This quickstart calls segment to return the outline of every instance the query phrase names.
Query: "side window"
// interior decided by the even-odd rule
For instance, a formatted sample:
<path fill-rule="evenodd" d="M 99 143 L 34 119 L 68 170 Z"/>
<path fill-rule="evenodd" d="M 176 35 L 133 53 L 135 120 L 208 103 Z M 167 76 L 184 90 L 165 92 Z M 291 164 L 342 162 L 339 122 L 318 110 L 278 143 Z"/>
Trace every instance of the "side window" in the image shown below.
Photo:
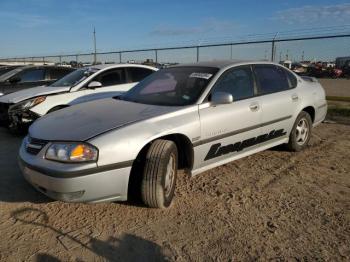
<path fill-rule="evenodd" d="M 18 78 L 19 76 L 21 78 L 21 82 L 30 82 L 41 81 L 45 80 L 45 70 L 43 69 L 28 69 L 30 70 L 26 70 L 18 74 Z"/>
<path fill-rule="evenodd" d="M 52 68 L 54 69 L 50 69 L 50 79 L 53 80 L 57 80 L 63 77 L 69 73 L 73 71 L 65 69 L 57 68 Z"/>
<path fill-rule="evenodd" d="M 130 82 L 139 82 L 145 78 L 149 75 L 153 73 L 155 71 L 148 69 L 144 68 L 130 67 L 128 69 L 127 67 L 129 79 Z"/>
<path fill-rule="evenodd" d="M 278 92 L 289 89 L 290 87 L 288 81 L 287 76 L 284 69 L 277 67 L 273 65 L 255 65 L 254 68 L 255 73 L 257 80 L 259 94 L 267 94 L 271 93 Z"/>
<path fill-rule="evenodd" d="M 234 101 L 243 99 L 248 98 L 254 96 L 254 83 L 251 70 L 249 66 L 244 66 L 246 67 L 242 67 L 231 69 L 223 74 L 219 79 L 213 88 L 211 93 L 216 92 L 226 92 L 232 94 Z"/>
<path fill-rule="evenodd" d="M 118 68 L 116 69 L 109 70 L 105 72 L 104 72 L 100 75 L 99 75 L 95 81 L 97 81 L 101 82 L 102 86 L 108 86 L 121 84 L 125 84 L 126 82 L 125 76 L 125 72 L 124 68 Z"/>

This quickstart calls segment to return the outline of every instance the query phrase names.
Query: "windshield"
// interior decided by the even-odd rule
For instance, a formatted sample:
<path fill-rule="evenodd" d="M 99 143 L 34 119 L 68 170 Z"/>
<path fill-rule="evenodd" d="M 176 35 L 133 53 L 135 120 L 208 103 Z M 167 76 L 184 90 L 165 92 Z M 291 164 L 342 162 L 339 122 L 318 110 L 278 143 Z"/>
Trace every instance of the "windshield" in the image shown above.
<path fill-rule="evenodd" d="M 119 99 L 145 104 L 172 106 L 183 106 L 192 104 L 196 102 L 207 86 L 213 76 L 217 73 L 218 69 L 210 67 L 175 67 L 173 68 L 163 69 L 151 75 L 142 81 L 122 96 Z"/>
<path fill-rule="evenodd" d="M 69 74 L 50 85 L 53 87 L 65 87 L 69 86 L 72 87 L 76 85 L 84 80 L 90 76 L 98 71 L 100 69 L 94 68 L 89 68 L 91 67 L 87 68 L 78 69 Z"/>

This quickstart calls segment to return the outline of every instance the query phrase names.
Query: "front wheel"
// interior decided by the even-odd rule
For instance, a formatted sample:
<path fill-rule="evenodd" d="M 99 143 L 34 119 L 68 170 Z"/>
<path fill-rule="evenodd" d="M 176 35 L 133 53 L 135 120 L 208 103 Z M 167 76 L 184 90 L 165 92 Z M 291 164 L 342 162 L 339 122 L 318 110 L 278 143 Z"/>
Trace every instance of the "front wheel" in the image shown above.
<path fill-rule="evenodd" d="M 165 208 L 169 207 L 175 194 L 175 190 L 177 174 L 177 167 L 178 155 L 177 148 L 174 142 L 166 140 L 158 139 L 153 142 L 147 152 L 144 168 L 141 189 L 142 200 L 147 206 L 157 208 Z"/>
<path fill-rule="evenodd" d="M 300 151 L 304 149 L 308 144 L 311 137 L 312 127 L 312 121 L 310 116 L 307 112 L 303 111 L 298 115 L 298 116 L 295 122 L 292 130 L 290 134 L 289 141 L 287 145 L 288 149 L 292 151 Z"/>

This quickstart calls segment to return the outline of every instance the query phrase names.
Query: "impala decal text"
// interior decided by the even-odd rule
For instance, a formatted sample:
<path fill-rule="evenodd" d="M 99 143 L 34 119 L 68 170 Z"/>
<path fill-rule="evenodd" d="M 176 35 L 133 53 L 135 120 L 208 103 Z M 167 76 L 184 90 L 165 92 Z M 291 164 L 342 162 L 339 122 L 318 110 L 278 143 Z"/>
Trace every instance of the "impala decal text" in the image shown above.
<path fill-rule="evenodd" d="M 206 161 L 207 160 L 222 156 L 230 153 L 242 151 L 243 149 L 265 142 L 286 135 L 286 133 L 283 129 L 276 130 L 274 130 L 268 133 L 261 135 L 257 137 L 250 138 L 245 140 L 223 146 L 219 143 L 213 144 L 210 148 L 204 160 Z"/>

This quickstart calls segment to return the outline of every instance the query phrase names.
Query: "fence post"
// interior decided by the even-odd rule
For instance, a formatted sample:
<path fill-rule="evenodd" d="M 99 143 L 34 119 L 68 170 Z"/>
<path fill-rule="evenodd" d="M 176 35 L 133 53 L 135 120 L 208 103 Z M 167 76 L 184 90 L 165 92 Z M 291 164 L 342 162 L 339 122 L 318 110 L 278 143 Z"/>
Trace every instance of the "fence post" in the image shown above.
<path fill-rule="evenodd" d="M 76 61 L 77 64 L 78 62 L 78 55 L 75 55 Z"/>
<path fill-rule="evenodd" d="M 59 56 L 59 63 L 62 64 L 62 56 Z"/>
<path fill-rule="evenodd" d="M 122 52 L 119 52 L 119 63 L 122 63 Z"/>
<path fill-rule="evenodd" d="M 273 39 L 272 40 L 272 45 L 271 58 L 271 62 L 274 62 L 275 56 L 275 40 L 278 34 L 278 33 L 277 31 Z"/>
<path fill-rule="evenodd" d="M 155 51 L 155 62 L 158 63 L 158 56 L 157 49 L 153 50 Z"/>

